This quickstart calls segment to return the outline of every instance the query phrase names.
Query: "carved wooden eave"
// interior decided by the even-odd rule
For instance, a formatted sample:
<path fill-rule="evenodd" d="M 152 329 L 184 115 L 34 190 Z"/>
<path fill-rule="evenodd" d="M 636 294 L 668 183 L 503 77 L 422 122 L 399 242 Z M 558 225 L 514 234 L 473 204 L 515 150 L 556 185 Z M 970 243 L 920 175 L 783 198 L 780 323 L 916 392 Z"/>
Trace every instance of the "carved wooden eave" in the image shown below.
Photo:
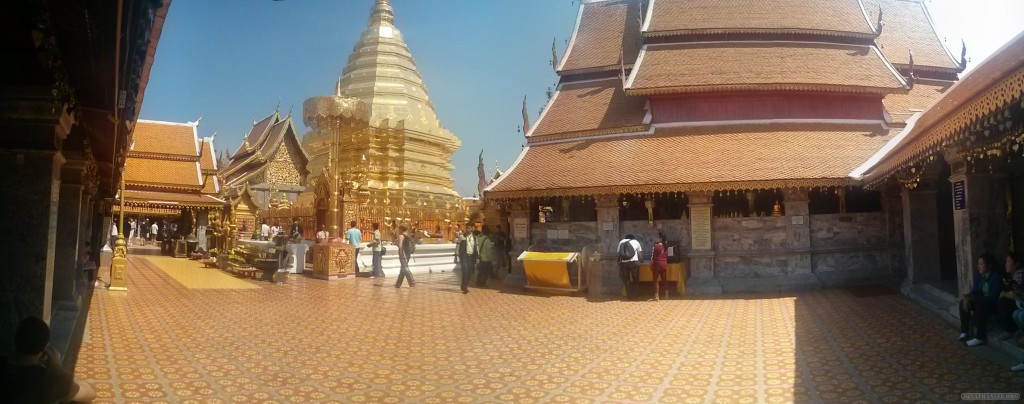
<path fill-rule="evenodd" d="M 703 192 L 798 188 L 831 187 L 854 186 L 861 185 L 860 181 L 850 178 L 823 178 L 819 179 L 799 179 L 756 181 L 700 183 L 672 184 L 627 185 L 618 185 L 599 187 L 527 190 L 497 191 L 485 191 L 485 200 L 509 200 L 529 198 L 556 197 L 572 197 L 627 194 L 645 194 L 691 192 Z"/>

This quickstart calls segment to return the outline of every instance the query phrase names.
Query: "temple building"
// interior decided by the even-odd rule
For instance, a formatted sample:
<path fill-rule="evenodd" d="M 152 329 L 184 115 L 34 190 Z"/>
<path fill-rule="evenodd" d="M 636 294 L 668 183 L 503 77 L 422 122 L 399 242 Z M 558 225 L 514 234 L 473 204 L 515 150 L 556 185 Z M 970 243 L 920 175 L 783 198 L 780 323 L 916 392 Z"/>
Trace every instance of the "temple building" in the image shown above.
<path fill-rule="evenodd" d="M 124 190 L 122 196 L 125 214 L 135 217 L 144 222 L 159 221 L 160 229 L 171 223 L 175 232 L 164 235 L 173 239 L 192 238 L 198 242 L 198 246 L 206 250 L 206 232 L 211 212 L 218 214 L 223 210 L 225 201 L 219 198 L 220 188 L 216 165 L 213 138 L 198 138 L 198 122 L 179 123 L 147 120 L 139 120 L 136 124 L 125 164 Z M 120 213 L 120 203 L 116 203 L 113 210 Z"/>
<path fill-rule="evenodd" d="M 1021 252 L 1024 241 L 1024 210 L 1024 62 L 1024 33 L 1021 33 L 988 58 L 977 65 L 926 109 L 911 116 L 903 130 L 854 173 L 865 185 L 898 193 L 902 206 L 902 227 L 904 234 L 905 272 L 902 282 L 903 292 L 927 305 L 956 314 L 960 292 L 970 287 L 978 257 L 989 253 L 1001 261 L 1011 251 Z"/>
<path fill-rule="evenodd" d="M 313 130 L 303 140 L 304 149 L 310 154 L 309 183 L 314 190 L 317 224 L 327 223 L 331 229 L 338 229 L 338 221 L 358 220 L 364 228 L 377 221 L 387 227 L 405 222 L 432 233 L 450 236 L 456 223 L 465 220 L 460 197 L 453 189 L 451 157 L 460 144 L 459 140 L 440 123 L 403 35 L 395 25 L 394 10 L 388 0 L 376 0 L 367 27 L 356 44 L 337 82 L 334 95 L 307 99 L 304 105 L 303 122 Z M 328 212 L 341 212 L 336 219 L 328 218 Z"/>
<path fill-rule="evenodd" d="M 14 352 L 15 328 L 22 317 L 37 316 L 49 324 L 53 333 L 49 345 L 62 355 L 64 369 L 74 369 L 90 307 L 93 284 L 81 265 L 83 255 L 103 266 L 100 250 L 110 234 L 111 206 L 118 191 L 129 142 L 148 85 L 149 75 L 171 1 L 114 0 L 80 1 L 56 0 L 43 3 L 0 2 L 3 62 L 0 66 L 0 129 L 5 134 L 0 141 L 0 184 L 6 195 L 4 209 L 0 210 L 0 253 L 4 258 L 4 280 L 0 285 L 3 307 L 0 311 L 0 357 Z M 114 272 L 119 278 L 105 281 L 124 282 L 124 273 Z"/>
<path fill-rule="evenodd" d="M 854 173 L 907 127 L 910 121 L 954 84 L 965 63 L 951 55 L 937 36 L 923 2 L 899 0 L 786 0 L 767 2 L 704 0 L 583 0 L 569 47 L 557 66 L 560 84 L 537 122 L 526 134 L 527 145 L 511 168 L 487 188 L 485 199 L 504 205 L 517 250 L 538 244 L 573 249 L 593 245 L 603 254 L 599 268 L 588 275 L 591 291 L 615 293 L 621 288 L 616 269 L 615 248 L 622 235 L 633 234 L 647 247 L 661 231 L 688 262 L 688 293 L 786 290 L 899 279 L 905 275 L 903 205 L 896 187 L 868 188 Z"/>
<path fill-rule="evenodd" d="M 290 223 L 291 217 L 300 216 L 308 219 L 312 211 L 302 214 L 290 211 L 299 201 L 299 195 L 306 191 L 309 158 L 302 146 L 291 116 L 282 117 L 276 109 L 272 114 L 254 124 L 239 147 L 230 157 L 228 164 L 221 169 L 220 174 L 225 183 L 225 195 L 234 211 L 237 229 L 241 237 L 248 238 L 258 228 L 257 224 L 264 220 L 271 222 Z M 310 221 L 304 227 L 310 237 L 316 232 Z"/>

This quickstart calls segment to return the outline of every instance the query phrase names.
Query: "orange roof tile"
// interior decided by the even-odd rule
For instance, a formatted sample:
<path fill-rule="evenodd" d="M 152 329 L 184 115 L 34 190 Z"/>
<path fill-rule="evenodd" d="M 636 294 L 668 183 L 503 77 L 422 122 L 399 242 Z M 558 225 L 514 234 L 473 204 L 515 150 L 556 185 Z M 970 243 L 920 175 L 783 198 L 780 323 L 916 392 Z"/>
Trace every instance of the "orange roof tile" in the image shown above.
<path fill-rule="evenodd" d="M 914 113 L 923 111 L 936 100 L 948 89 L 953 85 L 953 82 L 925 80 L 916 83 L 909 93 L 905 94 L 892 94 L 888 95 L 883 99 L 883 103 L 893 122 L 900 123 L 905 123 Z"/>
<path fill-rule="evenodd" d="M 130 184 L 164 186 L 174 188 L 192 188 L 200 186 L 199 171 L 196 161 L 183 161 L 140 158 L 128 156 L 125 163 L 125 183 Z"/>
<path fill-rule="evenodd" d="M 720 91 L 783 90 L 888 93 L 907 92 L 897 73 L 886 63 L 877 49 L 871 46 L 794 42 L 702 42 L 696 43 L 645 46 L 637 66 L 631 76 L 627 90 L 627 94 L 648 94 Z"/>
<path fill-rule="evenodd" d="M 924 4 L 919 1 L 897 0 L 863 0 L 865 8 L 873 24 L 877 21 L 879 9 L 881 6 L 883 30 L 876 42 L 888 60 L 894 64 L 904 66 L 909 64 L 910 51 L 913 50 L 915 67 L 922 68 L 928 67 L 959 71 L 959 65 L 949 53 L 938 36 L 928 15 Z"/>
<path fill-rule="evenodd" d="M 488 191 L 499 197 L 517 197 L 573 194 L 570 189 L 582 190 L 578 194 L 630 192 L 668 192 L 694 190 L 735 189 L 787 186 L 810 186 L 849 183 L 848 174 L 865 161 L 892 137 L 892 132 L 857 127 L 817 124 L 763 124 L 757 125 L 703 126 L 672 128 L 658 128 L 652 136 L 626 136 L 596 140 L 570 141 L 529 146 L 514 166 Z"/>
<path fill-rule="evenodd" d="M 762 1 L 738 0 L 653 0 L 653 10 L 646 31 L 648 35 L 769 32 L 800 33 L 820 33 L 861 37 L 874 37 L 875 33 L 866 18 L 858 0 L 784 0 Z"/>
<path fill-rule="evenodd" d="M 210 170 L 214 171 L 217 169 L 216 162 L 213 145 L 211 141 L 202 140 L 201 158 L 200 162 L 202 170 Z"/>
<path fill-rule="evenodd" d="M 629 97 L 621 90 L 621 80 L 617 78 L 603 80 L 561 84 L 550 104 L 530 135 L 537 136 L 574 132 L 592 132 L 639 126 L 644 124 L 646 97 Z"/>
<path fill-rule="evenodd" d="M 176 155 L 195 157 L 197 155 L 196 144 L 195 126 L 188 124 L 138 120 L 132 135 L 132 152 L 157 154 Z"/>
<path fill-rule="evenodd" d="M 582 3 L 576 27 L 570 44 L 558 68 L 560 74 L 585 71 L 618 70 L 620 65 L 620 54 L 625 60 L 625 64 L 630 65 L 635 61 L 642 42 L 639 18 L 641 13 L 639 0 L 611 0 L 598 2 Z"/>

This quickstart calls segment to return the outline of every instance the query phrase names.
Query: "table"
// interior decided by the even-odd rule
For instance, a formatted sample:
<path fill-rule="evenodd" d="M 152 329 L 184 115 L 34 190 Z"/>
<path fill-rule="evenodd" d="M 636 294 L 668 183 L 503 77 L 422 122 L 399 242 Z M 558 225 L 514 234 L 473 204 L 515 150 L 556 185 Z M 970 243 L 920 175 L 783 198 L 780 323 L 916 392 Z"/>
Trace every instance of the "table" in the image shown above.
<path fill-rule="evenodd" d="M 526 279 L 526 288 L 559 291 L 580 291 L 585 289 L 585 278 L 582 272 L 582 268 L 578 259 L 580 254 L 575 252 L 522 252 L 518 259 L 523 262 Z M 571 281 L 575 270 L 575 284 Z"/>
<path fill-rule="evenodd" d="M 685 283 L 688 275 L 686 266 L 682 263 L 669 263 L 667 267 L 666 280 L 668 282 L 677 282 L 677 292 L 681 295 L 685 295 Z M 650 262 L 641 263 L 640 267 L 639 282 L 653 282 L 653 276 L 650 267 Z"/>

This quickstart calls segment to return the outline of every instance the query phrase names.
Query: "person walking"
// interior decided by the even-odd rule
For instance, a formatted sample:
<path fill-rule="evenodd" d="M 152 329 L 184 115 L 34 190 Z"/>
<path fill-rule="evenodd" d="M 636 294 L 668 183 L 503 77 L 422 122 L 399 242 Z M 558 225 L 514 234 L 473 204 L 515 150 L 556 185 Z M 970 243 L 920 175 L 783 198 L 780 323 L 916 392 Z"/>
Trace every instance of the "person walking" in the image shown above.
<path fill-rule="evenodd" d="M 375 278 L 384 278 L 385 275 L 382 269 L 382 258 L 383 252 L 381 238 L 380 227 L 380 223 L 373 223 L 371 227 L 373 232 L 373 239 L 370 245 L 372 252 L 372 271 L 371 276 Z"/>
<path fill-rule="evenodd" d="M 408 234 L 408 228 L 405 224 L 398 226 L 398 235 L 395 241 L 397 247 L 400 265 L 400 270 L 397 281 L 395 285 L 396 288 L 401 288 L 403 281 L 407 278 L 410 287 L 416 287 L 416 282 L 409 268 L 409 260 L 413 250 L 412 242 L 414 242 Z"/>
<path fill-rule="evenodd" d="M 666 239 L 663 233 L 659 232 L 655 239 L 655 243 L 652 249 L 652 257 L 650 266 L 652 273 L 652 279 L 654 286 L 654 301 L 660 301 L 660 291 L 664 288 L 666 300 L 668 297 L 668 291 L 667 287 L 663 288 L 666 280 L 668 259 L 665 243 Z"/>
<path fill-rule="evenodd" d="M 642 249 L 640 244 L 632 234 L 628 234 L 618 244 L 617 250 L 620 263 L 619 266 L 620 278 L 622 281 L 627 301 L 636 298 L 636 288 L 639 278 L 639 259 Z"/>
<path fill-rule="evenodd" d="M 157 235 L 159 232 L 159 227 L 156 220 L 154 220 L 151 225 L 149 237 L 151 244 L 155 244 L 157 240 Z"/>
<path fill-rule="evenodd" d="M 493 235 L 487 226 L 484 225 L 482 235 L 478 240 L 479 257 L 476 287 L 485 287 L 491 274 L 494 269 L 494 262 L 498 256 L 497 253 Z"/>
<path fill-rule="evenodd" d="M 464 232 L 460 237 L 457 249 L 460 263 L 460 281 L 461 290 L 464 294 L 469 292 L 468 288 L 473 274 L 476 269 L 476 261 L 478 252 L 477 241 L 477 237 L 474 233 L 472 224 L 467 224 Z"/>
<path fill-rule="evenodd" d="M 355 258 L 355 275 L 359 276 L 360 273 L 358 260 L 361 247 L 362 232 L 357 227 L 357 222 L 353 220 L 349 222 L 350 228 L 346 232 L 346 238 L 349 244 L 353 246 L 355 250 L 354 254 Z"/>

